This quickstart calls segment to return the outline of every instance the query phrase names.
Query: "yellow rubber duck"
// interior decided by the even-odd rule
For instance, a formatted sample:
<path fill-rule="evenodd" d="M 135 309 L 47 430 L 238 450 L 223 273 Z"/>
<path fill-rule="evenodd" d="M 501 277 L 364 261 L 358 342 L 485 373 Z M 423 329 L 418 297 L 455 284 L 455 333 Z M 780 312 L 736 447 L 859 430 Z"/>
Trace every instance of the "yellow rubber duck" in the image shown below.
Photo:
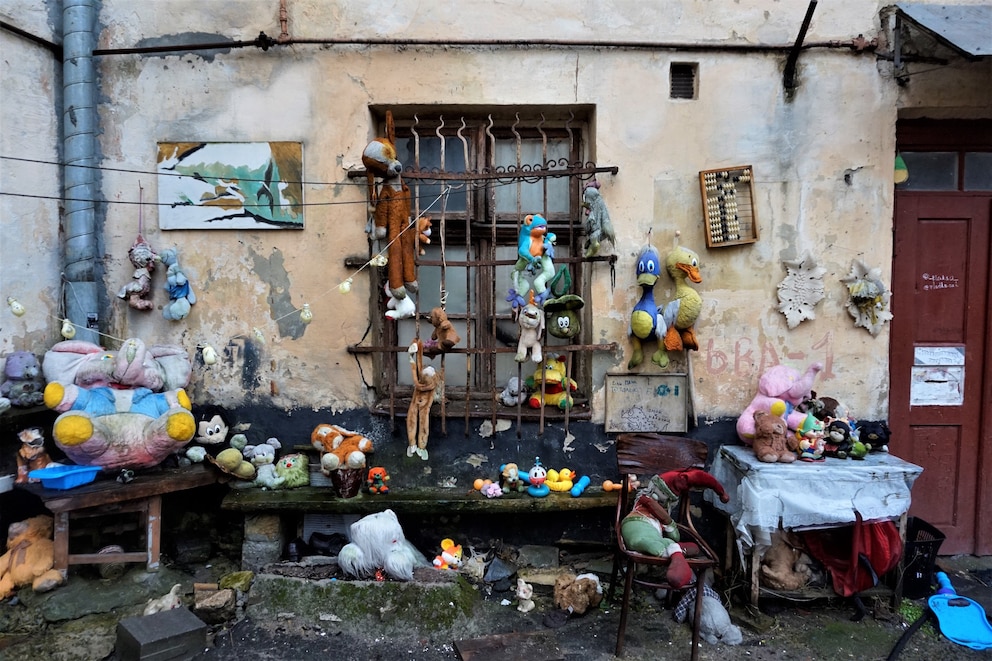
<path fill-rule="evenodd" d="M 575 475 L 569 468 L 564 468 L 559 471 L 552 469 L 548 471 L 545 483 L 551 491 L 560 492 L 569 491 L 573 485 L 573 479 Z"/>

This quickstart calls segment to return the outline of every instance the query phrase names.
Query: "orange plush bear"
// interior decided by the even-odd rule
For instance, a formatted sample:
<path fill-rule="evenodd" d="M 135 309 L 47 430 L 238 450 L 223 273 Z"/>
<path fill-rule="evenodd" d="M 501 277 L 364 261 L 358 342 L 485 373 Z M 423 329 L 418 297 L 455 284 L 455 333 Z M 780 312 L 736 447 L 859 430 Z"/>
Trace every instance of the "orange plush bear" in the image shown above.
<path fill-rule="evenodd" d="M 314 448 L 322 451 L 321 462 L 321 470 L 326 475 L 339 468 L 346 468 L 357 469 L 366 467 L 366 454 L 375 451 L 371 440 L 358 433 L 350 431 L 337 425 L 325 424 L 320 424 L 312 432 L 311 441 Z"/>
<path fill-rule="evenodd" d="M 53 517 L 46 515 L 39 515 L 20 522 L 13 523 L 8 527 L 7 552 L 0 557 L 0 601 L 10 597 L 18 587 L 31 585 L 36 592 L 47 592 L 65 583 L 62 574 L 54 568 Z"/>

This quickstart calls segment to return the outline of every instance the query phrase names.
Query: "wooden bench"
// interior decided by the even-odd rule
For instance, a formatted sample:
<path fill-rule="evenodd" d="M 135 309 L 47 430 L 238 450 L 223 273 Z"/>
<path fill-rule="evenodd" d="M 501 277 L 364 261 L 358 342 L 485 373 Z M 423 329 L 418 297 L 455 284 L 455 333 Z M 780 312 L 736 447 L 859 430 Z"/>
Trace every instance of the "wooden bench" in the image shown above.
<path fill-rule="evenodd" d="M 194 465 L 186 468 L 169 469 L 153 473 L 138 473 L 132 481 L 125 484 L 107 477 L 67 490 L 48 489 L 39 484 L 25 484 L 17 487 L 39 496 L 45 507 L 54 514 L 54 566 L 65 578 L 70 564 L 97 564 L 135 562 L 146 562 L 148 571 L 157 571 L 159 567 L 161 534 L 161 500 L 164 495 L 216 483 L 219 477 L 218 472 L 205 465 Z M 108 553 L 69 554 L 69 529 L 72 518 L 114 515 L 120 513 L 138 513 L 145 529 L 146 548 L 140 551 Z"/>
<path fill-rule="evenodd" d="M 608 508 L 616 508 L 617 492 L 607 492 L 599 488 L 588 488 L 580 497 L 573 497 L 568 493 L 553 493 L 539 499 L 525 494 L 508 494 L 491 499 L 474 490 L 431 488 L 392 490 L 387 494 L 360 494 L 351 498 L 337 498 L 330 487 L 310 487 L 280 490 L 264 490 L 259 488 L 233 489 L 222 500 L 222 509 L 247 513 L 258 512 L 292 512 L 367 515 L 390 508 L 398 514 L 475 513 L 483 512 L 502 513 L 547 513 Z"/>

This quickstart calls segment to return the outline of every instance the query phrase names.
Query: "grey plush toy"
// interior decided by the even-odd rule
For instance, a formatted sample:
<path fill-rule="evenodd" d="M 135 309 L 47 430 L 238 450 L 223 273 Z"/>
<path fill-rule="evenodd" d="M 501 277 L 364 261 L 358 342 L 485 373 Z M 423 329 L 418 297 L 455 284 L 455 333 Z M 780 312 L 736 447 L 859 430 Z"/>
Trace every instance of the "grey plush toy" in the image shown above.
<path fill-rule="evenodd" d="M 700 622 L 700 637 L 708 643 L 714 645 L 719 644 L 738 645 L 742 642 L 743 638 L 740 628 L 732 623 L 729 614 L 723 605 L 718 594 L 708 586 L 704 586 L 703 610 Z M 691 622 L 694 615 L 696 588 L 692 588 L 687 591 L 679 602 L 674 612 L 675 619 L 679 622 Z"/>

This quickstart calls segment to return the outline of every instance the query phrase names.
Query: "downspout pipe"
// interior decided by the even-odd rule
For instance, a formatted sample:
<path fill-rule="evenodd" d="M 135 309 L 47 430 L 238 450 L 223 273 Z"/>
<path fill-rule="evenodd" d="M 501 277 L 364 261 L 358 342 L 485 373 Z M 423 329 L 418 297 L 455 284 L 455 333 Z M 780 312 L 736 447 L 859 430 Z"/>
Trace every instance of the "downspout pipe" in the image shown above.
<path fill-rule="evenodd" d="M 63 181 L 65 211 L 63 219 L 63 254 L 64 302 L 67 318 L 75 325 L 77 339 L 99 344 L 100 300 L 98 283 L 102 281 L 95 204 L 98 193 L 96 179 L 97 84 L 93 54 L 97 19 L 97 0 L 63 0 L 63 146 L 65 167 Z"/>

